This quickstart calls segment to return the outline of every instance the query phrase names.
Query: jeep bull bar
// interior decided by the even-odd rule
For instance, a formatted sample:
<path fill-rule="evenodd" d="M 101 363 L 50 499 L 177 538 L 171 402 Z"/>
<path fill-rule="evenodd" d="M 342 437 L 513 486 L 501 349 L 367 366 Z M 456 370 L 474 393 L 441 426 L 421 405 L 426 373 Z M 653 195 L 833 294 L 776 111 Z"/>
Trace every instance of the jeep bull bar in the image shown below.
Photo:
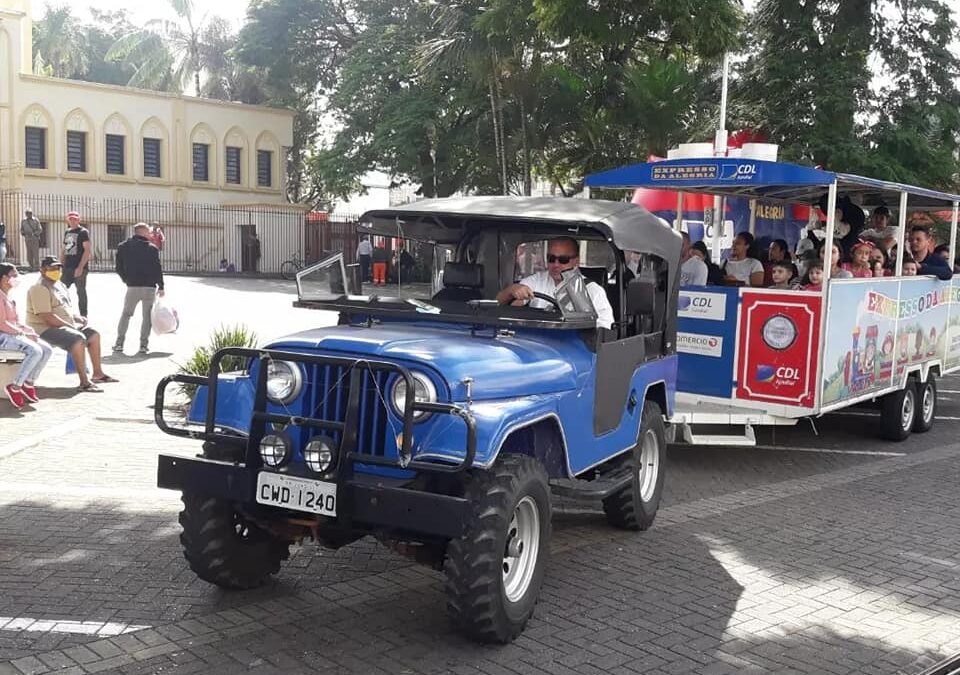
<path fill-rule="evenodd" d="M 346 358 L 263 349 L 229 348 L 217 351 L 212 358 L 209 376 L 177 374 L 162 378 L 157 386 L 154 412 L 156 425 L 167 434 L 201 440 L 236 452 L 231 461 L 159 455 L 158 487 L 213 496 L 254 505 L 258 472 L 264 467 L 259 445 L 273 423 L 288 428 L 314 428 L 339 437 L 334 460 L 326 473 L 301 472 L 294 474 L 337 484 L 340 505 L 336 518 L 338 527 L 349 527 L 354 523 L 453 538 L 461 534 L 469 504 L 466 499 L 393 485 L 389 479 L 355 472 L 356 465 L 378 466 L 437 474 L 457 474 L 471 467 L 476 454 L 476 424 L 470 411 L 450 403 L 415 401 L 415 381 L 410 371 L 399 364 L 372 359 Z M 267 389 L 268 363 L 273 360 L 294 363 L 311 373 L 311 368 L 335 368 L 341 374 L 336 385 L 346 380 L 346 404 L 336 419 L 267 412 Z M 402 433 L 397 440 L 397 458 L 361 451 L 359 427 L 363 422 L 361 395 L 366 379 L 379 374 L 404 378 L 407 395 L 403 405 Z M 218 428 L 216 412 L 220 365 L 228 356 L 258 362 L 249 435 L 243 436 Z M 456 415 L 466 424 L 466 447 L 462 460 L 455 465 L 413 460 L 412 449 L 415 412 Z M 203 430 L 171 426 L 164 417 L 165 392 L 172 383 L 208 387 Z M 236 459 L 242 453 L 243 463 Z"/>

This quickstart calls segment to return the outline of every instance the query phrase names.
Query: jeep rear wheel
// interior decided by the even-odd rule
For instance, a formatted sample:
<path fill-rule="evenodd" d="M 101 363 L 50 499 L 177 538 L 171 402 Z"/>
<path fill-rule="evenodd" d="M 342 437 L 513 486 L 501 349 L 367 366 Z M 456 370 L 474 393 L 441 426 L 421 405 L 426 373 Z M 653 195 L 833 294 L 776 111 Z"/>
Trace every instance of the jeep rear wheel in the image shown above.
<path fill-rule="evenodd" d="M 178 518 L 182 528 L 180 539 L 189 566 L 201 579 L 226 589 L 237 590 L 258 587 L 279 570 L 281 562 L 289 557 L 289 543 L 280 539 L 249 521 L 227 501 L 210 497 L 183 493 L 182 500 L 185 505 Z"/>
<path fill-rule="evenodd" d="M 662 495 L 666 460 L 666 434 L 660 406 L 648 400 L 644 405 L 641 417 L 641 427 L 637 445 L 633 448 L 626 463 L 631 473 L 631 484 L 603 500 L 603 509 L 609 523 L 616 527 L 631 530 L 646 530 L 653 524 Z"/>
<path fill-rule="evenodd" d="M 533 613 L 543 580 L 551 531 L 551 506 L 547 475 L 542 465 L 530 456 L 506 455 L 490 471 L 478 471 L 467 482 L 465 495 L 473 505 L 473 512 L 462 537 L 449 541 L 444 567 L 447 578 L 446 588 L 448 612 L 459 629 L 469 637 L 484 642 L 508 643 L 519 635 Z"/>

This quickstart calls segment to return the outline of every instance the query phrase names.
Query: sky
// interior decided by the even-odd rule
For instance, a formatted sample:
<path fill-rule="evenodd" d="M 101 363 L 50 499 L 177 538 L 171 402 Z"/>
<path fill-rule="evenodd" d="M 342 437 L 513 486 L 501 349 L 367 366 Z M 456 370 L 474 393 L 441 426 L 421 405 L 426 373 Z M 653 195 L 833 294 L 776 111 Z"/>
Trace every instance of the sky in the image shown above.
<path fill-rule="evenodd" d="M 32 7 L 33 19 L 42 18 L 47 4 L 53 7 L 69 4 L 79 16 L 89 17 L 87 9 L 92 6 L 99 10 L 115 10 L 126 9 L 133 24 L 141 24 L 153 18 L 174 19 L 175 15 L 165 0 L 149 2 L 130 0 L 70 0 L 33 0 Z M 248 0 L 194 0 L 194 5 L 200 17 L 206 13 L 219 16 L 239 27 L 245 16 Z"/>

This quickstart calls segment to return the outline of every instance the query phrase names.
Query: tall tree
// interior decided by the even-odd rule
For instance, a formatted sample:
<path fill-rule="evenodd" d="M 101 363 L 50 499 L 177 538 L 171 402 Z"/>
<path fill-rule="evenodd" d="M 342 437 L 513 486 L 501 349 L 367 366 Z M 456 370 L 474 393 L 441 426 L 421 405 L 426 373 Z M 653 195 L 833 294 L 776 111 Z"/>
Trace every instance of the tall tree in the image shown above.
<path fill-rule="evenodd" d="M 34 73 L 63 78 L 75 78 L 85 73 L 90 64 L 90 45 L 87 38 L 87 27 L 74 16 L 69 6 L 51 7 L 47 5 L 43 17 L 34 23 L 33 38 Z"/>
<path fill-rule="evenodd" d="M 108 59 L 125 63 L 136 69 L 129 85 L 158 89 L 171 89 L 182 90 L 188 81 L 193 81 L 195 95 L 201 96 L 201 74 L 207 67 L 206 57 L 210 52 L 205 47 L 203 39 L 207 25 L 204 18 L 196 19 L 193 0 L 167 0 L 178 18 L 177 22 L 157 19 L 149 21 L 143 28 L 137 29 L 122 37 L 112 46 L 107 55 Z"/>

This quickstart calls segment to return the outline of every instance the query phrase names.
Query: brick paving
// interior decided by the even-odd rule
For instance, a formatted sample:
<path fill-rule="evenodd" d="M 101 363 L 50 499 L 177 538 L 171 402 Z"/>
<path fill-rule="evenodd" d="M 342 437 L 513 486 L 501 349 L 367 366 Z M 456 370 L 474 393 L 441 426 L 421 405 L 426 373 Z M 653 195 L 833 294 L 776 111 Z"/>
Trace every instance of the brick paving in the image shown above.
<path fill-rule="evenodd" d="M 782 450 L 670 448 L 665 503 L 653 529 L 640 535 L 612 530 L 598 513 L 573 504 L 557 517 L 550 567 L 538 611 L 520 640 L 504 648 L 473 645 L 452 632 L 445 617 L 440 574 L 402 560 L 367 539 L 332 553 L 309 544 L 296 548 L 275 581 L 256 591 L 228 594 L 200 581 L 186 568 L 177 539 L 178 495 L 154 488 L 156 451 L 194 452 L 195 444 L 163 435 L 151 423 L 154 384 L 220 321 L 231 323 L 241 310 L 279 332 L 332 321 L 330 315 L 289 308 L 291 283 L 174 278 L 167 285 L 184 322 L 180 334 L 153 339 L 156 357 L 111 359 L 110 372 L 123 380 L 99 395 L 75 395 L 60 358 L 38 410 L 17 415 L 0 401 L 0 673 L 447 673 L 528 674 L 537 673 L 914 673 L 960 649 L 960 510 L 957 420 L 941 420 L 932 432 L 895 445 L 873 441 L 869 417 L 832 415 L 818 422 L 819 437 L 806 425 L 762 436 L 761 443 L 783 445 Z M 91 278 L 92 320 L 111 342 L 121 288 L 109 275 Z M 943 394 L 940 415 L 960 417 L 960 395 Z M 813 453 L 789 448 L 894 452 L 899 456 Z M 960 390 L 960 378 L 947 378 L 940 388 Z"/>

